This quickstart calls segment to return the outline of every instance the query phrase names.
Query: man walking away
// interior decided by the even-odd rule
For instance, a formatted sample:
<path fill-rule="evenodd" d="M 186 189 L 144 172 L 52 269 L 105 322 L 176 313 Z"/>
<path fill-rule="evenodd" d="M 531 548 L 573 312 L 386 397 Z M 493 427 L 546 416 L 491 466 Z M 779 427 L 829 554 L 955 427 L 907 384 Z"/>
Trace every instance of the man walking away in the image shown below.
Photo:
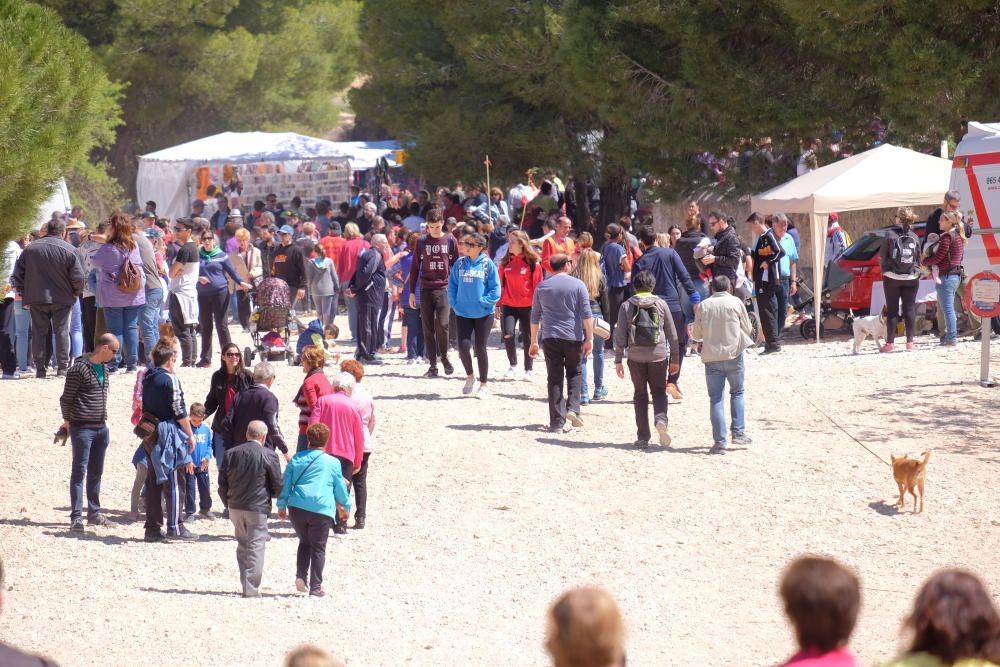
<path fill-rule="evenodd" d="M 730 387 L 731 436 L 733 444 L 746 445 L 751 444 L 751 440 L 745 433 L 744 410 L 744 367 L 743 350 L 753 346 L 753 333 L 744 303 L 733 295 L 730 280 L 724 276 L 717 276 L 711 281 L 712 295 L 702 303 L 695 316 L 693 337 L 704 342 L 701 357 L 705 367 L 706 379 L 710 402 L 710 414 L 714 442 L 709 454 L 725 454 L 727 441 L 723 394 L 727 380 Z"/>
<path fill-rule="evenodd" d="M 531 313 L 531 344 L 528 355 L 536 358 L 539 348 L 539 338 L 541 338 L 547 370 L 550 431 L 570 432 L 573 427 L 583 427 L 583 422 L 579 416 L 581 387 L 581 362 L 592 350 L 593 320 L 589 295 L 583 282 L 569 274 L 570 263 L 568 255 L 557 253 L 549 258 L 553 273 L 536 288 Z"/>
<path fill-rule="evenodd" d="M 633 277 L 634 295 L 620 307 L 614 334 L 615 366 L 618 378 L 625 378 L 622 360 L 626 350 L 630 377 L 634 388 L 633 405 L 637 428 L 637 447 L 648 448 L 650 436 L 648 413 L 650 394 L 653 402 L 654 424 L 659 436 L 660 445 L 668 446 L 671 441 L 668 430 L 666 382 L 669 372 L 676 372 L 680 353 L 677 330 L 668 305 L 664 300 L 652 293 L 656 283 L 656 277 L 649 271 L 641 271 Z"/>
<path fill-rule="evenodd" d="M 268 449 L 281 451 L 287 462 L 290 456 L 278 423 L 279 400 L 270 389 L 275 377 L 275 369 L 271 363 L 263 361 L 256 364 L 253 369 L 253 384 L 236 395 L 232 407 L 222 422 L 220 431 L 225 449 L 229 450 L 239 444 L 253 420 L 260 419 L 267 426 L 262 442 Z"/>
<path fill-rule="evenodd" d="M 375 234 L 372 238 L 372 246 L 360 254 L 357 268 L 349 284 L 348 297 L 356 297 L 358 310 L 357 329 L 357 342 L 355 358 L 365 364 L 382 364 L 382 359 L 377 355 L 378 335 L 378 318 L 385 299 L 386 271 L 383 254 L 388 248 L 387 238 L 382 234 Z"/>
<path fill-rule="evenodd" d="M 86 476 L 86 493 L 88 505 L 88 524 L 102 526 L 108 523 L 101 511 L 100 491 L 105 455 L 109 442 L 109 430 L 106 424 L 107 418 L 108 377 L 105 364 L 115 358 L 119 348 L 119 342 L 113 334 L 105 333 L 98 338 L 93 352 L 77 358 L 67 372 L 65 386 L 59 402 L 64 421 L 63 428 L 69 432 L 72 448 L 72 465 L 70 479 L 71 523 L 70 531 L 83 532 L 82 508 L 84 479 Z"/>
<path fill-rule="evenodd" d="M 437 357 L 439 352 L 445 373 L 449 376 L 455 371 L 448 358 L 450 311 L 447 296 L 447 289 L 451 268 L 458 258 L 458 245 L 453 235 L 444 233 L 441 210 L 432 209 L 427 217 L 427 234 L 417 242 L 409 278 L 410 286 L 409 307 L 415 309 L 417 305 L 416 292 L 419 280 L 420 288 L 420 315 L 424 332 L 425 353 L 430 367 L 423 377 L 438 378 Z"/>
<path fill-rule="evenodd" d="M 269 431 L 263 421 L 255 420 L 250 422 L 246 431 L 246 442 L 227 450 L 219 470 L 219 494 L 229 512 L 237 542 L 237 557 L 243 597 L 260 597 L 259 589 L 262 578 L 266 542 L 268 538 L 267 517 L 271 510 L 272 499 L 281 493 L 283 481 L 278 458 L 274 451 L 262 445 Z"/>
<path fill-rule="evenodd" d="M 154 368 L 147 373 L 143 381 L 142 407 L 144 420 L 148 416 L 158 421 L 155 434 L 143 441 L 148 457 L 146 488 L 147 519 L 145 525 L 145 541 L 158 542 L 164 539 L 193 541 L 199 539 L 184 526 L 184 504 L 186 496 L 186 475 L 195 472 L 191 456 L 195 446 L 195 441 L 187 413 L 182 388 L 174 370 L 176 354 L 172 346 L 164 342 L 156 346 L 151 355 Z M 164 522 L 163 506 L 166 510 L 167 533 L 165 537 L 160 529 Z"/>
<path fill-rule="evenodd" d="M 10 279 L 15 291 L 22 296 L 22 304 L 30 309 L 32 336 L 32 355 L 35 360 L 36 378 L 45 378 L 48 361 L 46 350 L 50 327 L 55 336 L 55 348 L 57 363 L 57 376 L 65 376 L 69 365 L 70 345 L 69 331 L 72 309 L 76 299 L 83 294 L 84 274 L 75 248 L 65 240 L 65 223 L 54 219 L 47 222 L 47 235 L 29 244 L 20 255 Z"/>

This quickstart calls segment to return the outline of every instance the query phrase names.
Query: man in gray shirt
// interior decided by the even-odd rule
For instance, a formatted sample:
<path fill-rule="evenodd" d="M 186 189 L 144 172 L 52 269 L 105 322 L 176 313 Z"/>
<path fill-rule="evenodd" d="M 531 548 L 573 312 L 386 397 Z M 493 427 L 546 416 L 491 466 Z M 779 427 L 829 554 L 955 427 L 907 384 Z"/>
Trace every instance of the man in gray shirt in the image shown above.
<path fill-rule="evenodd" d="M 581 387 L 581 360 L 587 357 L 592 349 L 593 317 L 590 307 L 590 298 L 584 283 L 568 273 L 570 267 L 568 255 L 558 253 L 550 257 L 552 274 L 537 287 L 533 299 L 531 314 L 531 344 L 528 355 L 535 358 L 539 350 L 539 334 L 546 363 L 550 420 L 550 430 L 566 432 L 584 425 L 579 415 Z M 568 390 L 564 396 L 564 379 Z"/>

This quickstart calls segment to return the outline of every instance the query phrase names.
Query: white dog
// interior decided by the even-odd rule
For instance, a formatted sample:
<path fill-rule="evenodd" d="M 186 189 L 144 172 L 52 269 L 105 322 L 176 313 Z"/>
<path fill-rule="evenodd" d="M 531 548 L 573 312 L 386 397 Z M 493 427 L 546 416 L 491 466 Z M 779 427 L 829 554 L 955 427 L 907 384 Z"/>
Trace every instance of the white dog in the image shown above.
<path fill-rule="evenodd" d="M 872 336 L 879 348 L 885 342 L 886 332 L 887 309 L 884 306 L 879 315 L 871 315 L 854 319 L 853 324 L 854 339 L 853 346 L 853 354 L 859 354 L 861 345 L 868 336 Z"/>

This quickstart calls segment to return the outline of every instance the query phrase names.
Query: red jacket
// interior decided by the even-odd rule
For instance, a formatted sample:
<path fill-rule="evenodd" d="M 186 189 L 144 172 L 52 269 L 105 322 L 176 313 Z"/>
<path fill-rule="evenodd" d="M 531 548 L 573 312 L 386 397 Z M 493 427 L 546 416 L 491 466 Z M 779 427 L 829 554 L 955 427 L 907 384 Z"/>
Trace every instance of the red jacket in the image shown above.
<path fill-rule="evenodd" d="M 541 262 L 536 262 L 532 269 L 522 255 L 510 255 L 510 261 L 500 267 L 501 298 L 500 305 L 515 307 L 531 307 L 535 288 L 543 281 Z"/>

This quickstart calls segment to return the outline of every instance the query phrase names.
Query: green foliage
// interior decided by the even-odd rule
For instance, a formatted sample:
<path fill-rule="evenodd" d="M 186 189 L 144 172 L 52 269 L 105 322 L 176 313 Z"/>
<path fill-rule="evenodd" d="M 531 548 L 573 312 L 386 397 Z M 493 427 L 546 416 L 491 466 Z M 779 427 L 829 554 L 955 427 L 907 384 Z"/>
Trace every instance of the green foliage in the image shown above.
<path fill-rule="evenodd" d="M 110 82 L 81 37 L 64 27 L 55 13 L 23 0 L 0 0 L 0 134 L 4 139 L 4 150 L 0 152 L 0 225 L 0 243 L 24 233 L 34 218 L 38 207 L 49 195 L 52 184 L 68 170 L 83 166 L 91 148 L 110 142 L 119 121 L 117 107 L 118 87 Z"/>
<path fill-rule="evenodd" d="M 129 190 L 133 189 L 137 155 L 222 131 L 301 129 L 322 131 L 335 125 L 338 110 L 332 103 L 333 96 L 354 80 L 359 45 L 356 26 L 360 4 L 355 0 L 49 0 L 43 0 L 61 13 L 69 25 L 82 33 L 116 79 L 128 85 L 123 104 L 125 123 L 108 158 L 118 178 Z"/>

